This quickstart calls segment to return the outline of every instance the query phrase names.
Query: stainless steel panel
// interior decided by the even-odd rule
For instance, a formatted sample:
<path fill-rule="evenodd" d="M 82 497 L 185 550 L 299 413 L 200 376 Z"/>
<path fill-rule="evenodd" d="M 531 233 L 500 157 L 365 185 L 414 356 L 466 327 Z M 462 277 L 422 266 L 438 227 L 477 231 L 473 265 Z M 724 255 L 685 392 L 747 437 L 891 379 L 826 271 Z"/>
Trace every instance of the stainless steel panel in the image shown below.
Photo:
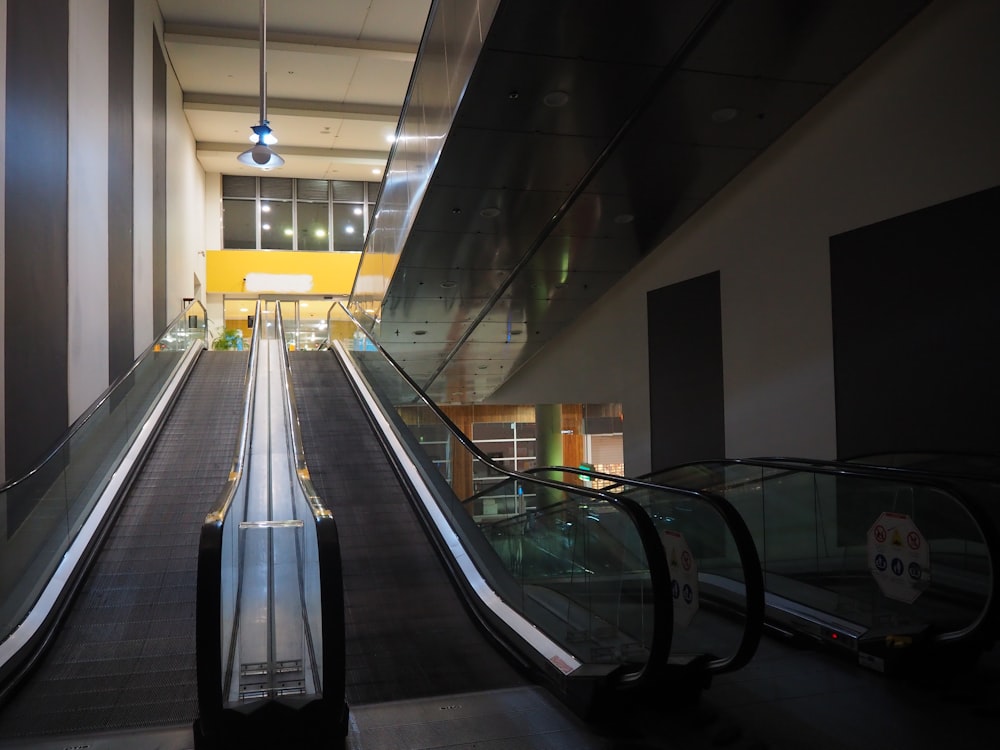
<path fill-rule="evenodd" d="M 751 162 L 926 2 L 922 0 L 890 0 L 875 7 L 860 0 L 747 0 L 633 4 L 626 13 L 599 0 L 508 0 L 500 3 L 491 25 L 474 14 L 475 1 L 447 0 L 433 20 L 424 46 L 430 58 L 417 69 L 391 167 L 351 303 L 379 311 L 378 337 L 434 396 L 448 403 L 481 400 L 569 324 Z M 544 95 L 563 90 L 569 98 L 548 104 Z M 455 89 L 461 79 L 469 82 L 460 102 Z"/>

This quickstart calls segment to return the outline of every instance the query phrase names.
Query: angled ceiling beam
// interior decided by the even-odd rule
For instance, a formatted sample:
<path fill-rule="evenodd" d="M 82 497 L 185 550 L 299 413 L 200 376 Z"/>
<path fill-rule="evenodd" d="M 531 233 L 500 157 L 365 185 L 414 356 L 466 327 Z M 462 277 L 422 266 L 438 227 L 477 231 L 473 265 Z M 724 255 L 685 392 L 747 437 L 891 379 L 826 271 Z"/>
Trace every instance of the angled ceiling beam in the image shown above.
<path fill-rule="evenodd" d="M 354 39 L 273 31 L 268 30 L 267 47 L 272 50 L 381 58 L 414 64 L 418 45 L 414 43 L 362 41 Z M 214 46 L 244 48 L 257 48 L 259 44 L 259 32 L 255 29 L 234 29 L 199 25 L 166 23 L 163 41 L 168 45 L 172 43 L 200 44 Z"/>
<path fill-rule="evenodd" d="M 394 124 L 398 122 L 400 111 L 399 107 L 358 103 L 347 105 L 340 103 L 309 100 L 285 99 L 268 97 L 268 113 L 290 116 L 326 118 L 334 117 L 339 119 L 389 123 Z M 184 93 L 183 106 L 185 110 L 192 110 L 231 113 L 255 113 L 259 102 L 256 97 L 197 93 Z"/>
<path fill-rule="evenodd" d="M 357 149 L 331 149 L 316 147 L 290 146 L 282 146 L 282 154 L 347 160 L 370 161 L 384 163 L 389 151 L 377 151 Z M 234 154 L 245 147 L 245 142 L 196 142 L 196 151 L 200 153 L 219 153 Z"/>

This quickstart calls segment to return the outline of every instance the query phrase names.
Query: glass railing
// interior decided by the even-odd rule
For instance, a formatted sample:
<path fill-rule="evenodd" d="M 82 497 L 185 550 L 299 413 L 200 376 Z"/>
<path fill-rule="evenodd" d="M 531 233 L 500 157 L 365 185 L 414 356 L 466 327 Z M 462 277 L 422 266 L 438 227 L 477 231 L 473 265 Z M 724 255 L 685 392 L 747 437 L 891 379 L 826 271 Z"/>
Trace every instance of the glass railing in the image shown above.
<path fill-rule="evenodd" d="M 31 632 L 65 593 L 64 584 L 77 574 L 71 569 L 85 554 L 102 516 L 112 507 L 135 466 L 122 464 L 138 449 L 136 440 L 148 438 L 166 398 L 171 398 L 181 372 L 193 363 L 195 355 L 205 346 L 206 324 L 205 309 L 196 301 L 171 323 L 163 335 L 140 356 L 125 375 L 118 379 L 68 430 L 49 454 L 24 476 L 0 487 L 0 582 L 0 677 L 16 668 L 16 652 L 33 637 Z"/>
<path fill-rule="evenodd" d="M 997 568 L 993 528 L 971 500 L 952 487 L 925 479 L 830 467 L 762 461 L 718 461 L 685 465 L 650 475 L 648 481 L 706 491 L 726 498 L 744 517 L 759 550 L 771 614 L 807 634 L 859 650 L 867 644 L 964 643 L 982 647 L 996 636 Z"/>
<path fill-rule="evenodd" d="M 532 470 L 529 474 L 547 476 L 572 484 L 602 483 L 607 491 L 626 497 L 640 505 L 654 522 L 670 566 L 674 607 L 674 632 L 671 655 L 676 659 L 708 657 L 706 668 L 712 672 L 730 671 L 744 666 L 756 652 L 762 630 L 764 611 L 764 591 L 761 567 L 751 533 L 737 510 L 723 498 L 703 492 L 662 486 L 577 468 L 563 467 Z M 619 532 L 605 524 L 612 535 Z"/>
<path fill-rule="evenodd" d="M 336 334 L 333 345 L 363 382 L 358 388 L 371 395 L 422 481 L 433 490 L 434 514 L 441 515 L 483 583 L 515 615 L 505 624 L 517 633 L 525 622 L 528 630 L 541 634 L 557 649 L 544 660 L 568 676 L 603 670 L 617 685 L 654 683 L 668 672 L 673 615 L 666 555 L 648 516 L 631 500 L 546 479 L 502 470 L 465 437 L 368 338 L 342 323 L 349 318 L 340 305 L 332 309 L 328 329 Z M 477 479 L 487 475 L 495 479 L 487 491 L 472 495 L 473 462 L 478 462 Z M 472 582 L 469 587 L 489 606 L 489 598 Z M 495 621 L 503 615 L 487 615 Z"/>
<path fill-rule="evenodd" d="M 440 156 L 500 0 L 481 0 L 463 3 L 434 1 L 430 5 L 428 17 L 389 155 L 370 231 L 361 257 L 352 291 L 351 307 L 370 329 L 378 327 L 382 302 Z"/>
<path fill-rule="evenodd" d="M 242 429 L 228 484 L 202 528 L 199 556 L 197 613 L 199 709 L 198 736 L 229 744 L 266 738 L 294 743 L 346 733 L 343 594 L 338 535 L 333 516 L 315 493 L 304 458 L 288 370 L 287 347 L 279 308 L 262 311 L 258 302 L 248 368 Z M 276 702 L 297 709 L 279 721 L 269 712 Z"/>

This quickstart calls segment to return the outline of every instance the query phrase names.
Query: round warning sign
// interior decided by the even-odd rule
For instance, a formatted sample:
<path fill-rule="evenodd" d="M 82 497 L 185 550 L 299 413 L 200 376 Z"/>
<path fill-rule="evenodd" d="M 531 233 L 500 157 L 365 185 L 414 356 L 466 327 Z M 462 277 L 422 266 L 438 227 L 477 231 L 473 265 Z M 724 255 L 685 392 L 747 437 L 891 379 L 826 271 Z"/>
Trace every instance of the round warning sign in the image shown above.
<path fill-rule="evenodd" d="M 699 608 L 698 579 L 697 563 L 681 533 L 670 530 L 664 530 L 662 539 L 670 569 L 672 585 L 674 624 L 677 628 L 686 627 L 691 621 Z"/>
<path fill-rule="evenodd" d="M 928 544 L 909 515 L 883 512 L 867 532 L 867 550 L 869 567 L 882 593 L 888 598 L 909 603 L 913 603 L 930 584 L 930 556 Z"/>

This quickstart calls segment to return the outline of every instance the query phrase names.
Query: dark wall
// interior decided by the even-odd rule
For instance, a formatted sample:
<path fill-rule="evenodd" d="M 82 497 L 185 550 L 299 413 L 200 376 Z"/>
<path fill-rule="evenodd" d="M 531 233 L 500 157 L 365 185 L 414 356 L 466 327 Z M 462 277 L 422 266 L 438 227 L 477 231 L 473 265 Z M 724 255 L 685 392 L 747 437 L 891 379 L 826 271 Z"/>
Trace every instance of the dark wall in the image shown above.
<path fill-rule="evenodd" d="M 657 470 L 688 461 L 724 457 L 725 449 L 720 273 L 716 272 L 648 292 L 647 298 L 651 436 L 651 469 Z"/>
<path fill-rule="evenodd" d="M 149 335 L 156 336 L 163 332 L 168 321 L 166 294 L 167 262 L 166 225 L 166 171 L 167 93 L 166 86 L 167 66 L 157 35 L 154 29 L 152 48 L 153 59 L 152 63 L 153 77 L 152 83 L 153 101 L 153 153 L 152 268 L 153 330 Z"/>
<path fill-rule="evenodd" d="M 18 476 L 31 467 L 65 430 L 68 419 L 67 361 L 68 333 L 67 149 L 68 139 L 68 0 L 8 0 L 6 49 L 5 250 L 5 423 L 6 467 L 8 476 Z"/>
<path fill-rule="evenodd" d="M 133 262 L 134 149 L 133 144 L 134 3 L 130 0 L 112 0 L 109 4 L 109 159 L 108 183 L 109 279 L 109 375 L 112 382 L 127 371 L 133 360 L 134 345 Z"/>
<path fill-rule="evenodd" d="M 998 187 L 830 238 L 838 455 L 845 457 L 874 452 L 913 449 L 1000 452 L 1000 402 L 998 356 L 1000 341 L 1000 227 L 1000 191 Z"/>

